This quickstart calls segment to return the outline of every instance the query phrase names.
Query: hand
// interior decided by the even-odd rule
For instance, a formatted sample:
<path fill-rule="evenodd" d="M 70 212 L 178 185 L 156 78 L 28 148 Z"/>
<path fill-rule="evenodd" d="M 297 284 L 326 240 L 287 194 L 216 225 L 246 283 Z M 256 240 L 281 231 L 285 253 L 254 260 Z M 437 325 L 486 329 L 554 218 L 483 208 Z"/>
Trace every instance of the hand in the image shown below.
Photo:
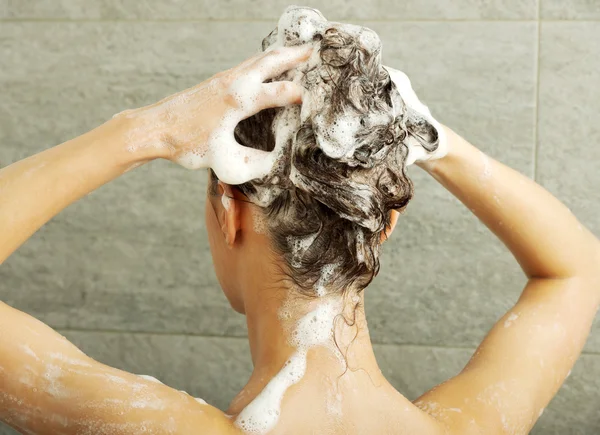
<path fill-rule="evenodd" d="M 403 100 L 407 107 L 408 112 L 407 117 L 412 120 L 411 122 L 423 123 L 423 121 L 432 125 L 437 132 L 439 142 L 437 147 L 434 151 L 429 151 L 422 146 L 422 142 L 417 139 L 414 135 L 409 134 L 406 140 L 409 150 L 406 162 L 407 166 L 417 162 L 423 162 L 442 158 L 448 153 L 448 143 L 445 132 L 440 123 L 434 119 L 429 110 L 419 99 L 411 85 L 411 81 L 404 72 L 385 66 L 390 75 L 390 78 L 397 88 Z M 426 133 L 426 128 L 422 130 Z"/>
<path fill-rule="evenodd" d="M 161 150 L 161 156 L 191 169 L 212 168 L 221 180 L 230 184 L 239 184 L 267 175 L 275 162 L 273 154 L 242 146 L 234 139 L 234 129 L 239 122 L 264 109 L 301 103 L 302 88 L 297 84 L 287 81 L 264 83 L 268 79 L 279 76 L 288 70 L 307 60 L 311 53 L 311 48 L 307 46 L 283 48 L 262 53 L 229 70 L 220 73 L 196 86 L 166 98 L 159 102 L 149 106 L 124 112 L 120 115 L 136 120 L 128 149 L 134 151 L 141 147 L 155 147 Z"/>

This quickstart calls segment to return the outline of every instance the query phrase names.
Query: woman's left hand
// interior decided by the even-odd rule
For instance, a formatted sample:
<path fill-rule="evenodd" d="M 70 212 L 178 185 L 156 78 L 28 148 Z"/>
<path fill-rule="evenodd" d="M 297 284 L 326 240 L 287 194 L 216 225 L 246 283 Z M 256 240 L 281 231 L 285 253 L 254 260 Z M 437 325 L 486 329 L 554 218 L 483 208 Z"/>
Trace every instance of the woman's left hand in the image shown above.
<path fill-rule="evenodd" d="M 170 96 L 152 105 L 124 112 L 115 116 L 128 118 L 134 125 L 128 147 L 132 152 L 142 147 L 153 147 L 163 150 L 161 156 L 191 169 L 212 168 L 220 179 L 230 184 L 238 184 L 266 175 L 271 169 L 275 159 L 269 153 L 242 146 L 234 139 L 234 129 L 239 122 L 264 109 L 301 103 L 302 87 L 290 81 L 263 83 L 269 79 L 274 78 L 306 61 L 312 52 L 309 46 L 282 48 L 262 53 L 189 89 Z"/>

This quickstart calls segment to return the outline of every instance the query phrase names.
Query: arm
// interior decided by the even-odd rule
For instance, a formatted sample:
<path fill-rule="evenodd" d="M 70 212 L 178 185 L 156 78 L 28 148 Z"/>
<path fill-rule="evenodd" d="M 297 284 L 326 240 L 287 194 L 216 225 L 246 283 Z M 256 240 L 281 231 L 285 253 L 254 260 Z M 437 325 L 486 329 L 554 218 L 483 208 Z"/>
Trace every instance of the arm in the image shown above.
<path fill-rule="evenodd" d="M 422 167 L 468 207 L 482 222 L 500 238 L 511 251 L 530 279 L 515 306 L 493 327 L 463 371 L 457 376 L 422 396 L 416 403 L 426 407 L 429 402 L 435 402 L 447 409 L 462 409 L 464 414 L 453 413 L 453 419 L 463 420 L 465 428 L 472 417 L 486 433 L 526 434 L 564 381 L 579 355 L 588 335 L 600 302 L 600 245 L 597 239 L 583 227 L 565 206 L 535 182 L 485 155 L 449 129 L 445 129 L 450 152 L 444 158 L 421 163 Z"/>
<path fill-rule="evenodd" d="M 41 322 L 0 302 L 0 420 L 22 432 L 42 435 L 101 434 L 128 435 L 134 433 L 146 433 L 150 434 L 167 433 L 197 433 L 198 427 L 215 429 L 215 433 L 228 433 L 225 428 L 231 423 L 220 411 L 208 405 L 198 403 L 193 397 L 163 385 L 99 363 L 88 357 L 63 337 Z"/>
<path fill-rule="evenodd" d="M 233 130 L 238 121 L 265 108 L 297 103 L 301 100 L 301 88 L 289 82 L 261 83 L 267 79 L 279 75 L 307 58 L 310 52 L 303 48 L 289 48 L 262 54 L 195 87 L 150 106 L 125 112 L 86 134 L 0 170 L 0 263 L 4 260 L 46 222 L 74 201 L 131 169 L 157 158 L 166 158 L 192 168 L 211 167 L 223 177 L 253 178 L 269 170 L 269 154 L 242 147 L 234 141 Z M 221 412 L 207 405 L 201 405 L 188 395 L 170 388 L 106 366 L 89 358 L 52 329 L 33 318 L 0 302 L 0 420 L 26 433 L 49 434 L 101 434 L 128 435 L 134 433 L 162 434 L 193 433 L 226 433 L 231 423 Z M 234 166 L 237 170 L 232 174 L 227 165 Z"/>

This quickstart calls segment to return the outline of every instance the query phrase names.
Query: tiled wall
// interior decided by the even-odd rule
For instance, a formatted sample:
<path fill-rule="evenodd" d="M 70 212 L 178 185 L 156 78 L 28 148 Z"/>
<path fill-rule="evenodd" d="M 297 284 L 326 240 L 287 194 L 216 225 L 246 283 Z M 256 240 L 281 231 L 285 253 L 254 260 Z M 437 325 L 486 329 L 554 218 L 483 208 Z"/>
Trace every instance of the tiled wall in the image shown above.
<path fill-rule="evenodd" d="M 79 201 L 51 221 L 0 267 L 0 299 L 49 323 L 98 360 L 137 373 L 149 374 L 224 408 L 251 372 L 243 318 L 231 312 L 213 274 L 203 220 L 205 173 L 187 171 L 166 162 L 156 162 L 131 172 Z M 316 5 L 328 18 L 368 25 L 383 38 L 385 63 L 408 72 L 417 91 L 436 116 L 485 151 L 540 182 L 567 203 L 576 215 L 600 237 L 600 0 L 335 0 Z M 121 110 L 146 104 L 196 83 L 254 53 L 288 2 L 281 0 L 251 1 L 79 0 L 0 0 L 0 167 L 89 130 Z M 460 370 L 490 327 L 516 300 L 525 281 L 515 261 L 495 238 L 453 198 L 432 180 L 414 168 L 417 195 L 386 248 L 381 274 L 367 292 L 368 318 L 382 368 L 402 393 L 411 399 Z M 531 433 L 540 434 L 600 434 L 600 326 L 598 322 L 574 371 Z"/>

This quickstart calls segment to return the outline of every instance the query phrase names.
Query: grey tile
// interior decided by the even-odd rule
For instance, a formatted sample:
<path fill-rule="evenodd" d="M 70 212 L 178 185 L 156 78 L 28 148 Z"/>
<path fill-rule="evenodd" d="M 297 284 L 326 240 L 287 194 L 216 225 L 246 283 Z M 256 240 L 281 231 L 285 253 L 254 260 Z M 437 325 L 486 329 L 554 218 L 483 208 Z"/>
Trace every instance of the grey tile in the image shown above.
<path fill-rule="evenodd" d="M 597 216 L 600 211 L 600 196 L 597 189 L 600 178 L 600 131 L 598 124 L 598 114 L 600 110 L 599 63 L 600 53 L 600 25 L 596 23 L 542 23 L 541 37 L 539 131 L 538 179 L 546 187 L 569 206 L 575 215 L 598 236 L 600 236 L 600 221 Z"/>
<path fill-rule="evenodd" d="M 153 238 L 143 241 L 129 241 L 111 234 L 96 235 L 65 227 L 64 223 L 49 223 L 6 261 L 0 269 L 0 300 L 31 314 L 54 327 L 59 328 L 198 333 L 210 335 L 246 335 L 245 318 L 231 309 L 216 280 L 207 243 L 200 237 L 190 236 L 189 243 L 183 246 L 171 246 Z"/>
<path fill-rule="evenodd" d="M 7 425 L 1 422 L 0 423 L 0 435 L 19 435 L 19 432 L 11 428 Z"/>
<path fill-rule="evenodd" d="M 599 433 L 600 427 L 600 355 L 584 355 L 579 358 L 570 376 L 541 416 L 531 434 L 555 435 L 593 435 Z M 375 347 L 377 358 L 383 373 L 398 390 L 412 401 L 436 385 L 458 374 L 466 364 L 473 353 L 474 349 L 457 349 L 405 346 L 386 346 L 380 345 Z"/>
<path fill-rule="evenodd" d="M 3 96 L 0 106 L 0 140 L 10 147 L 3 147 L 0 163 L 5 164 L 32 153 L 69 139 L 98 125 L 124 109 L 150 104 L 168 95 L 196 84 L 217 72 L 235 65 L 258 51 L 262 37 L 269 31 L 260 23 L 30 23 L 3 23 L 0 28 L 0 91 Z"/>
<path fill-rule="evenodd" d="M 592 435 L 600 433 L 600 355 L 582 355 L 576 364 L 570 376 L 559 391 L 557 395 L 546 409 L 530 434 L 534 435 Z"/>
<path fill-rule="evenodd" d="M 0 422 L 0 435 L 19 435 L 19 431 L 18 433 L 16 430 L 14 430 Z"/>
<path fill-rule="evenodd" d="M 79 19 L 114 20 L 195 20 L 204 19 L 215 20 L 238 19 L 275 21 L 290 3 L 286 0 L 272 0 L 258 3 L 241 0 L 211 1 L 182 1 L 175 4 L 158 0 L 148 0 L 141 2 L 133 2 L 125 0 L 105 0 L 93 2 L 82 0 L 64 0 L 49 2 L 36 2 L 17 0 L 0 0 L 0 18 L 39 19 Z M 330 2 L 309 2 L 302 5 L 317 7 L 331 20 L 353 19 L 428 19 L 535 19 L 537 12 L 537 0 L 491 0 L 483 2 L 479 0 L 464 0 L 440 2 L 433 0 L 411 0 L 400 2 L 389 0 L 334 0 Z"/>
<path fill-rule="evenodd" d="M 84 238 L 86 234 L 95 235 L 110 234 L 121 239 L 144 242 L 148 241 L 155 245 L 179 246 L 183 250 L 209 249 L 204 228 L 204 202 L 206 193 L 207 171 L 190 171 L 166 161 L 157 161 L 129 172 L 111 183 L 100 188 L 74 204 L 54 218 L 54 222 L 66 231 L 79 230 Z"/>
<path fill-rule="evenodd" d="M 6 165 L 87 131 L 122 110 L 155 102 L 167 95 L 196 84 L 216 72 L 234 65 L 255 51 L 264 32 L 262 26 L 254 24 L 172 24 L 142 25 L 97 23 L 75 24 L 56 23 L 46 24 L 9 23 L 0 26 L 0 59 L 7 68 L 0 68 L 0 144 L 0 166 Z M 169 162 L 156 162 L 140 168 L 105 186 L 59 215 L 55 220 L 66 224 L 70 228 L 84 228 L 89 232 L 118 234 L 122 237 L 137 240 L 149 238 L 168 243 L 183 243 L 202 227 L 203 217 L 202 210 L 206 173 L 186 171 Z M 234 34 L 255 33 L 255 38 L 226 37 L 232 29 Z M 214 40 L 220 37 L 227 39 L 218 50 L 214 50 Z"/>
<path fill-rule="evenodd" d="M 367 21 L 363 23 L 377 32 L 383 41 L 383 59 L 385 64 L 407 73 L 420 99 L 429 107 L 436 118 L 465 136 L 477 146 L 521 171 L 530 174 L 532 166 L 535 109 L 537 26 L 533 23 L 504 22 L 500 23 L 445 22 L 427 23 L 383 23 Z"/>
<path fill-rule="evenodd" d="M 600 25 L 593 23 L 572 22 L 556 23 L 543 22 L 541 29 L 538 161 L 537 176 L 539 182 L 568 206 L 573 212 L 596 236 L 600 236 L 600 222 L 597 217 L 600 210 L 600 197 L 596 187 L 600 181 L 600 149 L 594 145 L 600 142 L 600 130 L 596 117 L 600 110 L 600 89 L 598 85 L 598 69 L 600 65 L 596 60 L 600 55 Z M 600 351 L 600 316 L 597 316 L 586 349 Z"/>
<path fill-rule="evenodd" d="M 106 329 L 131 329 L 168 330 L 164 322 L 173 325 L 175 330 L 223 334 L 244 330 L 244 319 L 234 315 L 220 291 L 213 274 L 204 229 L 203 202 L 206 173 L 185 170 L 167 162 L 155 162 L 127 174 L 65 210 L 25 245 L 0 269 L 3 285 L 0 291 L 4 299 L 56 326 L 91 327 Z M 0 87 L 4 94 L 0 106 L 0 143 L 11 145 L 0 149 L 0 164 L 5 165 L 86 131 L 120 110 L 149 103 L 197 82 L 214 72 L 234 64 L 242 58 L 243 42 L 225 43 L 223 51 L 210 50 L 211 55 L 199 62 L 199 46 L 208 51 L 213 41 L 196 25 L 143 26 L 132 30 L 129 25 L 83 24 L 4 24 L 0 26 L 0 58 L 11 67 L 0 69 Z M 226 33 L 229 27 L 220 24 L 206 24 L 212 35 Z M 178 326 L 158 313 L 175 312 L 182 322 Z"/>
<path fill-rule="evenodd" d="M 401 216 L 394 233 L 384 246 L 380 274 L 365 292 L 367 314 L 371 335 L 375 341 L 386 343 L 416 343 L 444 346 L 477 346 L 498 319 L 516 303 L 526 281 L 516 261 L 502 244 L 460 204 L 432 180 L 419 178 L 416 182 L 416 194 L 405 215 Z M 597 353 L 600 349 L 600 316 L 596 316 L 591 334 L 584 348 Z"/>
<path fill-rule="evenodd" d="M 525 281 L 516 263 L 501 244 L 478 223 L 472 222 L 473 218 L 466 216 L 443 217 L 445 222 L 436 224 L 409 211 L 399 222 L 395 233 L 385 247 L 382 262 L 382 271 L 372 286 L 366 290 L 366 304 L 371 334 L 374 340 L 386 343 L 417 343 L 447 346 L 475 346 L 481 341 L 492 326 L 517 300 Z M 434 200 L 432 196 L 421 193 L 419 203 Z M 430 222 L 431 228 L 423 229 L 422 222 Z M 430 210 L 424 209 L 417 212 L 426 213 Z"/>
<path fill-rule="evenodd" d="M 207 72 L 215 73 L 226 64 L 230 66 L 259 51 L 262 39 L 272 28 L 264 23 L 248 22 L 196 22 L 184 23 L 150 22 L 9 22 L 2 24 L 0 30 L 4 68 L 0 73 L 0 78 L 7 78 L 29 80 L 50 77 L 63 78 L 67 81 L 87 75 L 90 82 L 102 75 L 122 75 L 130 73 L 141 76 L 150 75 L 201 76 Z"/>
<path fill-rule="evenodd" d="M 455 376 L 464 368 L 474 351 L 470 349 L 455 349 L 423 346 L 401 345 L 375 345 L 374 349 L 379 366 L 382 372 L 394 387 L 402 394 L 410 400 L 415 400 L 430 389 Z"/>
<path fill-rule="evenodd" d="M 415 196 L 405 215 L 400 218 L 396 231 L 384 249 L 381 274 L 366 292 L 368 313 L 373 338 L 379 342 L 422 343 L 450 346 L 476 346 L 495 321 L 516 301 L 525 281 L 516 263 L 505 249 L 468 210 L 432 179 L 417 168 L 408 171 L 415 183 Z M 367 23 L 382 35 L 384 42 L 384 60 L 392 66 L 406 70 L 417 92 L 439 120 L 449 125 L 490 155 L 531 176 L 532 170 L 535 106 L 535 56 L 536 36 L 535 25 L 519 23 L 424 23 L 393 26 L 386 23 Z"/>
<path fill-rule="evenodd" d="M 53 76 L 37 77 L 35 73 L 30 77 L 25 77 L 27 66 L 21 69 L 23 76 L 16 74 L 14 78 L 0 78 L 0 88 L 3 98 L 0 102 L 0 138 L 4 146 L 0 150 L 0 166 L 4 166 L 80 135 L 94 128 L 108 120 L 115 114 L 129 108 L 140 107 L 157 101 L 169 95 L 199 83 L 211 75 L 208 71 L 198 73 L 198 76 L 182 76 L 157 73 L 152 75 L 136 74 L 97 74 L 86 72 L 79 75 L 67 69 Z M 224 69 L 232 65 L 221 65 L 213 71 Z M 16 72 L 21 66 L 11 66 Z"/>
<path fill-rule="evenodd" d="M 190 238 L 198 240 L 198 232 L 204 229 L 204 201 L 206 193 L 207 172 L 203 170 L 195 171 L 188 170 L 165 160 L 155 161 L 131 171 L 103 186 L 72 205 L 55 217 L 53 222 L 64 224 L 65 230 L 81 229 L 88 233 L 101 234 L 109 233 L 130 240 L 151 240 L 172 245 L 189 243 Z M 16 120 L 8 115 L 4 118 L 0 107 L 0 143 L 8 145 L 0 149 L 0 168 L 75 136 L 84 131 L 80 126 L 87 123 L 85 114 L 77 119 L 65 114 L 52 115 L 50 107 L 43 110 L 42 121 L 36 123 L 37 115 L 30 118 L 23 103 L 21 120 Z M 33 110 L 39 112 L 39 108 L 32 104 Z M 52 123 L 58 119 L 57 125 Z"/>
<path fill-rule="evenodd" d="M 243 387 L 249 378 L 252 367 L 247 339 L 195 337 L 176 335 L 165 335 L 80 332 L 65 331 L 64 335 L 91 357 L 106 364 L 137 374 L 149 375 L 174 388 L 188 392 L 192 396 L 200 398 L 221 409 L 226 410 L 230 402 Z"/>
<path fill-rule="evenodd" d="M 600 3 L 596 0 L 540 0 L 540 15 L 542 19 L 575 20 L 596 20 L 600 18 Z"/>

